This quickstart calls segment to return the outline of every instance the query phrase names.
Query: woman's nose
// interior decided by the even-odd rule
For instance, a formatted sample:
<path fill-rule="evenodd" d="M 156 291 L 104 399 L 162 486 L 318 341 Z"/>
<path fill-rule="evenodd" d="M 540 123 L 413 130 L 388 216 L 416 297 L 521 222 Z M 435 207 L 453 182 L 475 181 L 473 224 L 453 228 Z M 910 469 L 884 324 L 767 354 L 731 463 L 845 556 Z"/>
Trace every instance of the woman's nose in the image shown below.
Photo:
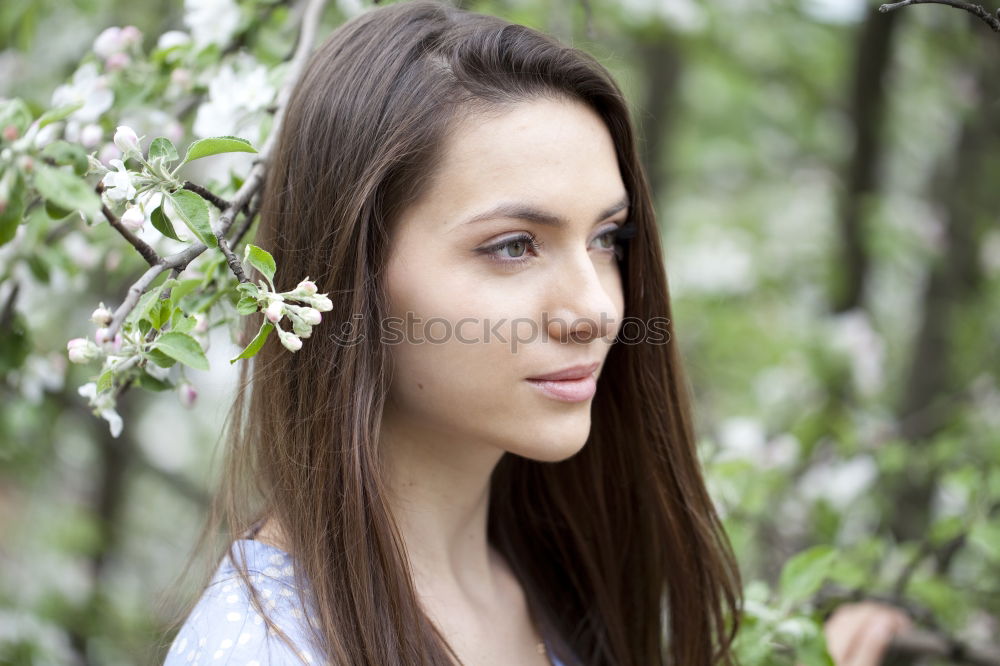
<path fill-rule="evenodd" d="M 581 253 L 562 267 L 558 279 L 553 279 L 548 302 L 550 307 L 543 313 L 544 326 L 549 336 L 560 341 L 590 342 L 596 338 L 609 337 L 616 331 L 618 314 L 617 302 L 621 300 L 613 297 L 612 290 L 621 290 L 621 283 L 613 267 L 598 266 L 589 254 Z"/>

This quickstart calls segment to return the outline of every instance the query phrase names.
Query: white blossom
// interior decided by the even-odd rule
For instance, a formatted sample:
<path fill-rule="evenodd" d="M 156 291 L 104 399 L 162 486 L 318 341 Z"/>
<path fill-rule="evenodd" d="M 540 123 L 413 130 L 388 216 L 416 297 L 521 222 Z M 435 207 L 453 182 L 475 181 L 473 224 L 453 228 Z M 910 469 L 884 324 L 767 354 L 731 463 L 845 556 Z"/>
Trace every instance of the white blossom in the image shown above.
<path fill-rule="evenodd" d="M 847 357 L 850 364 L 853 381 L 857 389 L 865 394 L 871 394 L 881 387 L 884 378 L 885 346 L 882 338 L 874 329 L 867 314 L 858 308 L 839 315 L 833 319 L 830 331 L 832 347 Z"/>
<path fill-rule="evenodd" d="M 273 102 L 277 90 L 269 81 L 267 68 L 248 55 L 235 63 L 227 62 L 208 80 L 208 98 L 199 108 L 192 129 L 198 137 L 233 135 L 248 137 L 252 141 L 256 141 L 259 128 L 259 113 Z"/>
<path fill-rule="evenodd" d="M 96 383 L 92 382 L 88 382 L 78 388 L 79 395 L 88 398 L 90 405 L 96 414 L 108 421 L 111 435 L 116 438 L 120 435 L 123 427 L 122 419 L 115 409 L 114 398 L 107 392 L 97 393 Z"/>
<path fill-rule="evenodd" d="M 110 163 L 114 170 L 109 172 L 103 177 L 102 182 L 105 187 L 104 194 L 113 201 L 130 201 L 135 197 L 136 191 L 132 175 L 126 168 L 122 160 L 118 159 L 111 159 Z"/>
<path fill-rule="evenodd" d="M 157 44 L 157 49 L 164 50 L 189 44 L 192 38 L 185 32 L 177 30 L 172 30 L 163 33 L 159 38 Z"/>
<path fill-rule="evenodd" d="M 199 50 L 212 44 L 223 46 L 229 41 L 239 25 L 240 19 L 240 11 L 234 0 L 185 0 L 185 11 L 184 22 L 190 29 L 194 43 Z"/>
<path fill-rule="evenodd" d="M 112 107 L 114 96 L 106 76 L 99 74 L 96 64 L 87 61 L 76 70 L 70 83 L 58 86 L 53 93 L 51 101 L 51 106 L 56 107 L 73 104 L 82 101 L 85 105 L 73 112 L 70 117 L 82 123 L 96 122 L 102 114 Z"/>
<path fill-rule="evenodd" d="M 843 512 L 851 502 L 861 495 L 874 481 L 878 475 L 878 467 L 871 455 L 861 454 L 848 460 L 825 464 L 821 463 L 812 467 L 798 479 L 798 488 L 801 495 L 810 500 L 825 499 L 837 510 Z"/>

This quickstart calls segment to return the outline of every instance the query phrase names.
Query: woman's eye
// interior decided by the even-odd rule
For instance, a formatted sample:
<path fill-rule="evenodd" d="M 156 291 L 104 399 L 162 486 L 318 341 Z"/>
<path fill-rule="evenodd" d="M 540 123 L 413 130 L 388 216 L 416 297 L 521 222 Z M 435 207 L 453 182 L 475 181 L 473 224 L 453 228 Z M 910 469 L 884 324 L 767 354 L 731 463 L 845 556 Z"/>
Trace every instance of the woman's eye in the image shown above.
<path fill-rule="evenodd" d="M 485 248 L 480 251 L 485 254 L 492 260 L 500 264 L 506 264 L 513 265 L 525 262 L 530 260 L 529 249 L 536 253 L 542 248 L 542 242 L 530 235 L 524 234 Z"/>
<path fill-rule="evenodd" d="M 505 249 L 509 250 L 508 255 L 512 258 L 519 258 L 526 252 L 528 245 L 526 241 L 522 240 L 516 240 L 505 243 L 501 248 L 501 250 Z"/>
<path fill-rule="evenodd" d="M 598 241 L 603 249 L 610 249 L 614 247 L 616 242 L 616 235 L 617 229 L 612 229 L 598 236 Z"/>

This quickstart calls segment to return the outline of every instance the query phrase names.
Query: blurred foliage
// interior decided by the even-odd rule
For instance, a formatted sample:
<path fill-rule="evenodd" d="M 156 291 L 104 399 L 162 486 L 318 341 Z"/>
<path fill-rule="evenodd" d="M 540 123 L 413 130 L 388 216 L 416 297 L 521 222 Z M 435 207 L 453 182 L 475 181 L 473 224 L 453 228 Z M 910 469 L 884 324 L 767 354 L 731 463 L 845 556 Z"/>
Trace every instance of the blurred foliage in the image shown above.
<path fill-rule="evenodd" d="M 828 664 L 821 622 L 840 602 L 874 597 L 907 609 L 921 628 L 967 646 L 995 641 L 1000 613 L 1000 203 L 994 182 L 1000 177 L 1000 98 L 995 67 L 1000 39 L 962 12 L 929 5 L 878 15 L 874 4 L 829 0 L 601 0 L 483 0 L 462 5 L 542 29 L 595 54 L 615 75 L 632 103 L 657 201 L 678 337 L 690 376 L 707 478 L 746 577 L 747 605 L 737 648 L 745 664 Z M 0 523 L 6 535 L 0 578 L 0 664 L 160 662 L 164 646 L 151 645 L 161 620 L 150 607 L 151 593 L 173 576 L 197 528 L 214 475 L 212 464 L 233 382 L 228 365 L 236 340 L 214 337 L 210 372 L 185 371 L 202 396 L 189 410 L 176 395 L 134 391 L 119 406 L 126 428 L 116 439 L 77 394 L 87 369 L 66 364 L 66 340 L 90 331 L 89 315 L 99 302 L 116 303 L 145 265 L 107 225 L 87 227 L 55 206 L 27 206 L 20 239 L 0 248 Z M 187 30 L 181 1 L 77 0 L 71 3 L 13 1 L 0 4 L 0 97 L 23 99 L 29 121 L 51 107 L 53 89 L 71 78 L 104 28 L 132 24 L 142 30 L 144 54 L 169 30 Z M 197 108 L 210 83 L 198 80 L 188 95 L 170 96 L 165 83 L 178 65 L 163 52 L 119 73 L 115 105 L 98 119 L 105 141 L 125 119 L 154 131 L 176 118 L 179 146 L 197 137 Z M 239 52 L 273 69 L 287 58 L 295 41 L 286 2 L 242 2 L 233 52 L 210 46 L 197 57 L 202 67 Z M 358 5 L 343 1 L 327 9 L 321 36 L 343 21 Z M 240 183 L 207 171 L 199 182 L 224 194 Z M 945 664 L 943 659 L 902 655 L 894 663 Z M 268 119 L 252 129 L 266 135 Z M 216 267 L 201 266 L 208 282 Z"/>

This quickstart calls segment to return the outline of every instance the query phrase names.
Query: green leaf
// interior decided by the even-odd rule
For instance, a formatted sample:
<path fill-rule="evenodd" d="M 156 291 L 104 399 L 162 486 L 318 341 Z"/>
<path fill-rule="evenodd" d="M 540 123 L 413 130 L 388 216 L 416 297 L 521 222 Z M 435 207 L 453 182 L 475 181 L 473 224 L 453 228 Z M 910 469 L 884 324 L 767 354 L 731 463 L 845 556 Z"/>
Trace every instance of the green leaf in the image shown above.
<path fill-rule="evenodd" d="M 30 254 L 26 259 L 29 268 L 33 276 L 40 282 L 44 284 L 49 284 L 51 271 L 48 261 L 42 256 L 38 254 Z"/>
<path fill-rule="evenodd" d="M 149 320 L 153 327 L 157 329 L 162 329 L 163 325 L 170 319 L 171 309 L 170 299 L 158 299 L 155 304 L 150 308 L 149 315 Z"/>
<path fill-rule="evenodd" d="M 156 392 L 164 391 L 173 388 L 174 385 L 168 381 L 161 380 L 148 374 L 145 370 L 138 378 L 138 385 L 142 388 Z"/>
<path fill-rule="evenodd" d="M 270 333 L 274 329 L 274 325 L 265 320 L 256 336 L 238 356 L 230 360 L 231 365 L 241 359 L 250 358 L 257 354 L 262 347 Z"/>
<path fill-rule="evenodd" d="M 7 243 L 15 237 L 18 226 L 22 220 L 25 208 L 24 196 L 25 190 L 23 179 L 18 171 L 11 168 L 0 178 L 0 189 L 9 187 L 8 199 L 5 207 L 0 214 L 0 245 Z"/>
<path fill-rule="evenodd" d="M 51 201 L 56 205 L 64 209 L 79 211 L 90 217 L 95 216 L 101 212 L 101 203 L 99 197 L 82 179 L 70 172 L 43 164 L 38 164 L 35 169 L 34 180 L 34 185 L 44 199 Z"/>
<path fill-rule="evenodd" d="M 15 98 L 8 100 L 0 101 L 0 130 L 12 125 L 18 130 L 18 137 L 23 136 L 32 121 L 32 114 L 26 103 L 19 98 Z"/>
<path fill-rule="evenodd" d="M 72 104 L 53 109 L 46 112 L 38 119 L 38 125 L 40 129 L 51 123 L 56 122 L 65 118 L 84 106 L 84 102 L 80 101 Z"/>
<path fill-rule="evenodd" d="M 276 269 L 276 265 L 274 259 L 268 252 L 257 246 L 249 243 L 245 248 L 244 259 L 249 261 L 253 267 L 266 277 L 267 281 L 272 282 Z"/>
<path fill-rule="evenodd" d="M 176 360 L 157 348 L 153 347 L 145 353 L 157 366 L 168 368 L 172 367 L 176 362 Z"/>
<path fill-rule="evenodd" d="M 155 229 L 163 235 L 176 241 L 180 241 L 172 225 L 164 213 L 162 206 L 158 206 L 151 214 L 151 222 Z"/>
<path fill-rule="evenodd" d="M 241 282 L 236 285 L 235 289 L 244 296 L 251 296 L 255 298 L 259 295 L 259 289 L 257 285 L 251 282 Z"/>
<path fill-rule="evenodd" d="M 89 168 L 89 161 L 86 153 L 80 145 L 71 143 L 63 140 L 56 140 L 46 145 L 43 149 L 41 154 L 61 165 L 70 165 L 78 176 L 85 176 Z"/>
<path fill-rule="evenodd" d="M 167 355 L 195 369 L 207 371 L 210 367 L 203 349 L 196 339 L 185 333 L 169 331 L 160 335 L 154 343 L 155 347 Z"/>
<path fill-rule="evenodd" d="M 217 240 L 211 227 L 208 203 L 199 195 L 188 190 L 180 189 L 168 196 L 175 212 L 200 241 L 208 247 L 217 246 Z"/>
<path fill-rule="evenodd" d="M 53 220 L 62 220 L 74 212 L 60 207 L 50 201 L 45 201 L 45 210 L 47 215 Z"/>
<path fill-rule="evenodd" d="M 98 393 L 104 392 L 110 390 L 112 387 L 113 370 L 109 368 L 100 375 L 96 383 L 96 389 Z"/>
<path fill-rule="evenodd" d="M 197 278 L 192 278 L 179 281 L 178 284 L 172 287 L 170 297 L 171 302 L 174 307 L 179 307 L 183 298 L 193 291 L 201 286 L 201 280 Z"/>
<path fill-rule="evenodd" d="M 817 592 L 827 576 L 834 562 L 837 552 L 829 545 L 818 545 L 800 552 L 786 562 L 781 573 L 779 586 L 783 604 L 786 608 L 790 608 L 809 598 Z"/>
<path fill-rule="evenodd" d="M 159 307 L 158 300 L 164 289 L 169 287 L 177 281 L 171 278 L 163 281 L 161 284 L 151 288 L 142 294 L 135 308 L 129 316 L 129 320 L 141 321 L 142 320 L 151 320 L 151 310 L 155 307 Z"/>
<path fill-rule="evenodd" d="M 240 152 L 257 153 L 256 149 L 247 140 L 237 137 L 227 136 L 202 139 L 194 142 L 189 146 L 183 162 L 186 163 L 196 159 L 217 154 L 233 152 Z"/>
<path fill-rule="evenodd" d="M 175 147 L 169 139 L 162 137 L 158 137 L 151 142 L 148 152 L 148 160 L 161 159 L 168 162 L 178 160 L 179 156 Z"/>
<path fill-rule="evenodd" d="M 248 315 L 258 311 L 258 303 L 256 299 L 252 297 L 241 297 L 236 306 L 237 312 L 241 315 Z"/>
<path fill-rule="evenodd" d="M 176 332 L 189 333 L 195 326 L 197 322 L 194 316 L 186 315 L 180 309 L 176 309 L 171 318 L 171 330 Z"/>

